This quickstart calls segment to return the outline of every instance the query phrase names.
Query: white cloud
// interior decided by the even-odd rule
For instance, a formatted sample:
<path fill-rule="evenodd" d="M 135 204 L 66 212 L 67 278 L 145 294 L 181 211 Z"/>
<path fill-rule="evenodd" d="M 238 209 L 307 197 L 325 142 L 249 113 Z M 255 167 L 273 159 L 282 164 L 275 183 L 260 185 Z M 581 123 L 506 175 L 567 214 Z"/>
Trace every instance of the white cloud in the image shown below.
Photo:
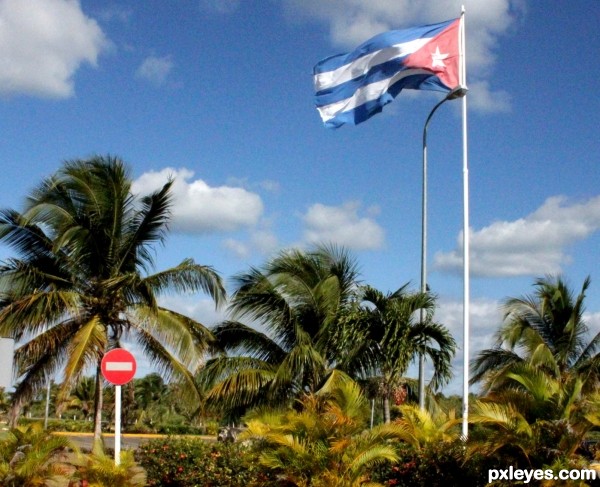
<path fill-rule="evenodd" d="M 96 65 L 99 54 L 110 44 L 96 21 L 84 15 L 79 0 L 0 0 L 0 94 L 24 94 L 45 97 L 65 98 L 74 94 L 74 82 L 73 77 L 82 64 Z"/>
<path fill-rule="evenodd" d="M 244 259 L 250 256 L 252 252 L 249 244 L 238 239 L 228 238 L 223 241 L 222 245 L 226 249 L 238 259 Z"/>
<path fill-rule="evenodd" d="M 169 178 L 174 178 L 173 190 L 172 229 L 183 233 L 202 234 L 233 231 L 246 227 L 253 227 L 258 223 L 263 212 L 263 204 L 260 196 L 238 187 L 226 186 L 211 187 L 204 181 L 200 179 L 193 179 L 194 173 L 187 169 L 180 169 L 166 168 L 160 171 L 145 173 L 134 182 L 133 191 L 138 194 L 146 194 L 154 191 L 166 183 Z"/>
<path fill-rule="evenodd" d="M 511 98 L 509 93 L 504 90 L 492 90 L 488 81 L 475 81 L 469 83 L 468 99 L 469 107 L 477 110 L 481 112 L 509 112 L 511 109 Z"/>
<path fill-rule="evenodd" d="M 483 350 L 494 346 L 494 336 L 503 320 L 499 302 L 491 299 L 474 299 L 469 304 L 469 325 L 469 362 L 473 359 Z M 462 394 L 463 366 L 464 362 L 463 317 L 463 303 L 458 301 L 440 300 L 436 311 L 435 320 L 448 328 L 457 343 L 457 351 L 452 366 L 454 377 L 450 384 L 444 388 L 444 394 Z M 432 372 L 430 363 L 428 362 L 426 376 L 431 377 Z M 476 390 L 476 386 L 472 390 Z"/>
<path fill-rule="evenodd" d="M 354 250 L 369 250 L 381 248 L 384 242 L 384 230 L 373 218 L 376 208 L 367 209 L 368 216 L 361 217 L 358 213 L 361 204 L 354 202 L 348 202 L 340 206 L 328 206 L 318 203 L 311 206 L 303 217 L 303 221 L 305 225 L 304 240 L 309 243 L 325 243 L 330 242 L 339 244 Z"/>
<path fill-rule="evenodd" d="M 600 328 L 600 312 L 589 313 L 587 312 L 583 314 L 583 319 L 587 325 L 592 334 L 596 334 Z"/>
<path fill-rule="evenodd" d="M 148 56 L 139 67 L 136 72 L 136 77 L 149 81 L 156 86 L 162 86 L 166 81 L 174 65 L 171 56 L 155 57 L 157 56 Z"/>
<path fill-rule="evenodd" d="M 259 189 L 271 193 L 279 193 L 281 189 L 281 185 L 277 181 L 271 180 L 265 180 L 257 182 L 249 182 L 248 178 L 229 177 L 231 178 L 227 178 L 227 184 L 237 186 L 243 187 L 250 190 Z"/>
<path fill-rule="evenodd" d="M 478 231 L 471 230 L 470 251 L 470 264 L 473 275 L 492 276 L 521 276 L 560 273 L 563 265 L 567 264 L 572 260 L 567 251 L 568 246 L 589 236 L 600 229 L 600 195 L 581 203 L 569 204 L 565 197 L 556 196 L 547 199 L 539 209 L 524 218 L 513 221 L 498 221 Z M 457 249 L 448 253 L 437 253 L 434 259 L 436 268 L 443 270 L 457 270 L 462 268 L 462 231 L 459 236 Z"/>
<path fill-rule="evenodd" d="M 524 11 L 524 2 L 516 0 L 440 0 L 433 2 L 416 2 L 412 0 L 371 0 L 367 2 L 360 0 L 286 0 L 287 11 L 291 16 L 318 20 L 328 24 L 332 42 L 341 49 L 349 50 L 376 34 L 387 30 L 437 22 L 461 16 L 461 5 L 465 5 L 467 41 L 467 51 L 466 55 L 468 71 L 467 76 L 468 86 L 473 88 L 469 98 L 473 100 L 471 107 L 485 111 L 507 111 L 510 98 L 506 92 L 496 90 L 490 86 L 488 79 L 496 62 L 496 48 L 499 37 L 509 32 Z M 333 53 L 324 52 L 324 56 Z"/>
<path fill-rule="evenodd" d="M 266 220 L 263 219 L 259 227 L 251 229 L 249 239 L 246 241 L 230 238 L 223 241 L 223 246 L 236 257 L 239 259 L 245 259 L 256 253 L 263 255 L 269 255 L 279 248 L 279 242 L 277 237 L 269 227 Z"/>

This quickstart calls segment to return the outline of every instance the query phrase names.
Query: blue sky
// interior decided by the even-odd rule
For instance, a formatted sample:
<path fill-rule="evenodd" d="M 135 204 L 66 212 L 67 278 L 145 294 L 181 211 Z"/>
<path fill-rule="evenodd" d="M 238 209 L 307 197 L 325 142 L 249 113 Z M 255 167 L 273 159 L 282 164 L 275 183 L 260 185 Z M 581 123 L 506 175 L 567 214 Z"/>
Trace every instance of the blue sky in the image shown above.
<path fill-rule="evenodd" d="M 586 319 L 595 333 L 600 326 L 598 259 L 600 219 L 600 136 L 600 100 L 597 95 L 600 5 L 596 0 L 581 0 L 566 10 L 562 1 L 499 0 L 476 1 L 344 0 L 206 0 L 182 1 L 0 0 L 0 155 L 4 175 L 0 180 L 1 207 L 20 208 L 27 193 L 44 177 L 56 171 L 64 160 L 99 154 L 118 155 L 130 164 L 137 192 L 151 192 L 170 175 L 177 177 L 173 230 L 164 248 L 157 249 L 157 268 L 174 265 L 187 256 L 214 267 L 226 278 L 261 263 L 279 249 L 329 241 L 348 247 L 359 262 L 364 281 L 388 292 L 410 281 L 417 290 L 420 273 L 421 134 L 425 118 L 442 94 L 404 91 L 383 113 L 356 127 L 324 129 L 313 103 L 312 66 L 324 57 L 349 50 L 371 36 L 389 29 L 438 22 L 459 16 L 461 3 L 466 5 L 471 243 L 471 301 L 472 352 L 487 346 L 500 320 L 499 303 L 506 297 L 530 293 L 535 277 L 560 273 L 578 290 L 587 274 L 592 276 Z M 438 319 L 448 325 L 462 345 L 462 272 L 459 239 L 462 228 L 462 163 L 460 101 L 440 107 L 429 127 L 429 284 L 439 297 Z M 166 297 L 166 302 L 210 325 L 220 318 L 205 298 L 197 297 Z M 457 354 L 456 380 L 448 391 L 460 391 L 462 355 Z M 6 248 L 0 248 L 0 258 L 10 255 Z"/>

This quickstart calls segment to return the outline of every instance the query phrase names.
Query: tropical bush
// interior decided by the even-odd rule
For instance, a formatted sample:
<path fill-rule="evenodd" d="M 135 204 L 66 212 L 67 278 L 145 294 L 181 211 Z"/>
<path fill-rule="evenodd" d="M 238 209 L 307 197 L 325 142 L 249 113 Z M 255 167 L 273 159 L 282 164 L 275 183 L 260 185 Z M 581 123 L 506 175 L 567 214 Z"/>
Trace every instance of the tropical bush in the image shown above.
<path fill-rule="evenodd" d="M 247 430 L 240 435 L 240 440 L 249 439 L 260 454 L 257 460 L 278 478 L 295 487 L 352 487 L 364 485 L 382 485 L 369 482 L 373 468 L 398 459 L 394 446 L 394 440 L 399 440 L 405 432 L 398 424 L 383 424 L 367 430 L 368 404 L 357 383 L 336 371 L 330 379 L 318 393 L 305 395 L 294 407 L 276 411 L 264 410 L 250 413 L 246 416 Z"/>
<path fill-rule="evenodd" d="M 447 487 L 460 485 L 462 487 L 479 487 L 487 484 L 487 468 L 498 468 L 498 463 L 493 464 L 483 456 L 471 457 L 467 459 L 465 455 L 464 445 L 459 439 L 451 442 L 436 442 L 428 443 L 420 448 L 404 443 L 397 443 L 397 449 L 399 460 L 391 465 L 386 465 L 375 470 L 373 476 L 374 480 L 386 486 L 407 487 Z"/>
<path fill-rule="evenodd" d="M 77 456 L 73 463 L 76 465 L 77 469 L 75 473 L 72 477 L 74 481 L 79 481 L 81 485 L 86 485 L 90 487 L 142 487 L 146 486 L 146 471 L 136 463 L 133 452 L 129 450 L 121 451 L 119 466 L 115 464 L 114 456 L 106 453 L 102 447 L 100 442 L 96 442 L 91 454 Z"/>
<path fill-rule="evenodd" d="M 81 420 L 61 419 L 49 418 L 47 424 L 47 431 L 52 432 L 58 431 L 75 432 L 93 432 L 93 422 Z M 27 426 L 33 424 L 40 423 L 40 418 L 19 418 L 18 422 L 19 426 Z"/>
<path fill-rule="evenodd" d="M 66 438 L 53 436 L 44 431 L 40 422 L 13 429 L 4 436 L 0 442 L 0 484 L 4 487 L 34 487 L 52 485 L 59 487 L 68 485 L 69 480 L 75 469 L 71 463 L 72 453 L 77 448 Z"/>
<path fill-rule="evenodd" d="M 141 446 L 136 453 L 136 458 L 140 465 L 147 471 L 148 487 L 246 487 L 252 485 L 267 485 L 269 477 L 257 463 L 257 455 L 248 448 L 240 444 L 209 443 L 200 439 L 184 438 L 170 438 L 151 441 Z"/>

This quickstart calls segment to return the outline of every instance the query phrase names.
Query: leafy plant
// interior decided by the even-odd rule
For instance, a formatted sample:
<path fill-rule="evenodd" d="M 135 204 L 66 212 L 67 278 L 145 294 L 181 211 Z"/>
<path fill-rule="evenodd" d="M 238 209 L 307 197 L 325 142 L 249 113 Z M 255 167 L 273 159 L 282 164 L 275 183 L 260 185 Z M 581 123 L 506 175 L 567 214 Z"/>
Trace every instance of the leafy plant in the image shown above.
<path fill-rule="evenodd" d="M 356 383 L 337 371 L 317 394 L 308 394 L 297 404 L 296 408 L 279 411 L 265 411 L 249 414 L 246 418 L 248 429 L 240 435 L 240 440 L 250 439 L 260 453 L 259 460 L 261 464 L 294 487 L 350 487 L 362 485 L 382 485 L 370 482 L 370 473 L 372 468 L 383 463 L 396 461 L 398 457 L 390 440 L 400 438 L 403 431 L 398 425 L 392 424 L 381 425 L 371 430 L 365 430 L 368 414 L 368 404 Z"/>
<path fill-rule="evenodd" d="M 75 469 L 72 463 L 74 457 L 72 452 L 77 452 L 76 446 L 67 438 L 53 436 L 44 431 L 40 422 L 12 429 L 0 443 L 0 484 L 4 487 L 35 487 L 46 486 L 66 487 L 72 474 Z"/>
<path fill-rule="evenodd" d="M 78 469 L 75 477 L 85 481 L 89 487 L 142 487 L 146 485 L 146 471 L 136 463 L 133 451 L 129 450 L 125 450 L 121 451 L 119 466 L 115 464 L 114 456 L 106 454 L 100 442 L 96 442 L 92 452 L 90 454 L 80 456 L 76 463 Z"/>
<path fill-rule="evenodd" d="M 246 487 L 252 485 L 261 485 L 270 478 L 257 463 L 257 455 L 244 446 L 239 444 L 209 443 L 200 439 L 186 438 L 167 438 L 169 439 L 154 440 L 142 445 L 135 454 L 139 464 L 147 471 L 148 487 Z"/>

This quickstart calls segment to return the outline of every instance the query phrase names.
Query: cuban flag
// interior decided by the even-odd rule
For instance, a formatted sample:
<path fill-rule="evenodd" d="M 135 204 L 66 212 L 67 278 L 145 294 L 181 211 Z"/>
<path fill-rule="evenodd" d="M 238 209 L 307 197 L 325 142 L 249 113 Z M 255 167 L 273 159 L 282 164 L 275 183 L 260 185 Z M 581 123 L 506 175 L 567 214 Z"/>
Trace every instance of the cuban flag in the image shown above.
<path fill-rule="evenodd" d="M 460 54 L 459 50 L 460 18 L 436 24 L 382 33 L 367 41 L 350 53 L 335 55 L 319 62 L 314 68 L 315 103 L 326 127 L 337 128 L 344 124 L 358 124 L 381 112 L 383 106 L 389 103 L 404 89 L 422 89 L 448 92 L 460 85 L 459 76 Z"/>

